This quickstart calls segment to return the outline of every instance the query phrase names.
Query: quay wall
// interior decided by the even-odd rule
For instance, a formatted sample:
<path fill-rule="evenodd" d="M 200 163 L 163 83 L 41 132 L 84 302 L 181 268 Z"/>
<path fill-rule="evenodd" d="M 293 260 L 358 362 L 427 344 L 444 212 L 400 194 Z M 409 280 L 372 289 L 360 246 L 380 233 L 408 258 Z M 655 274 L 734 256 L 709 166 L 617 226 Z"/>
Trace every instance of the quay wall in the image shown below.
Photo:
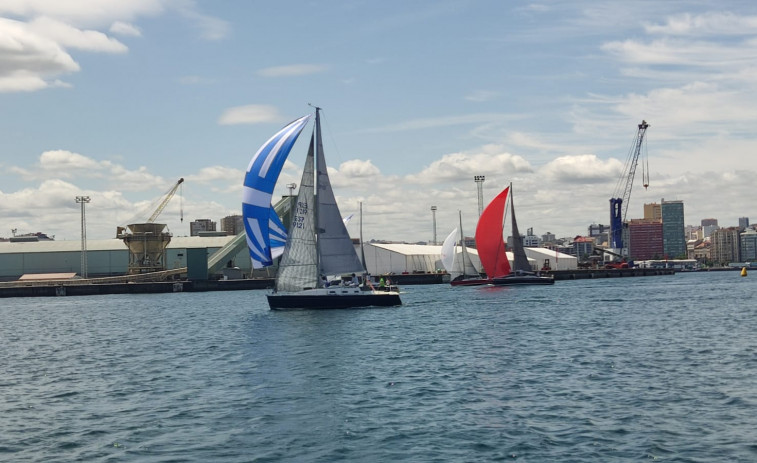
<path fill-rule="evenodd" d="M 66 280 L 31 284 L 26 282 L 0 284 L 0 298 L 15 297 L 35 297 L 76 296 L 110 294 L 132 294 L 244 290 L 271 289 L 274 284 L 274 278 L 257 278 L 255 279 L 223 280 L 192 280 L 157 282 L 101 283 L 97 284 L 89 283 L 84 280 Z M 676 273 L 671 269 L 644 269 L 635 268 L 629 269 L 595 270 L 567 270 L 550 272 L 557 281 L 602 278 L 614 278 L 669 275 Z M 441 273 L 426 273 L 424 274 L 398 274 L 389 276 L 395 285 L 448 284 L 450 275 Z"/>

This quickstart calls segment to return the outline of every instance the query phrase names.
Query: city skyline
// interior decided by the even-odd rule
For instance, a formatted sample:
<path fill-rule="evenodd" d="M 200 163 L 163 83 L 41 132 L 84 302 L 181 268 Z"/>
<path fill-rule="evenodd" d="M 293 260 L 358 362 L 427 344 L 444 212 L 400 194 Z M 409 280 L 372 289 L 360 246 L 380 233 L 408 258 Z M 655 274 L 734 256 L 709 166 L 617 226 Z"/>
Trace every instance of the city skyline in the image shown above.
<path fill-rule="evenodd" d="M 258 4 L 239 1 L 145 0 L 129 3 L 101 0 L 97 9 L 87 0 L 52 3 L 39 0 L 19 0 L 0 4 L 0 138 L 0 207 L 4 236 L 41 231 L 69 241 L 80 239 L 79 208 L 74 197 L 87 196 L 88 239 L 114 238 L 116 226 L 143 212 L 182 176 L 183 196 L 172 199 L 159 219 L 177 236 L 189 235 L 189 222 L 197 218 L 217 219 L 240 212 L 243 172 L 256 149 L 284 124 L 310 111 L 309 102 L 323 107 L 325 150 L 342 215 L 356 214 L 363 202 L 365 238 L 413 242 L 432 240 L 432 205 L 438 237 L 457 227 L 457 212 L 462 209 L 465 234 L 473 234 L 478 212 L 476 176 L 485 175 L 482 187 L 485 204 L 512 181 L 522 227 L 563 237 L 585 235 L 589 224 L 609 224 L 609 203 L 640 121 L 651 124 L 646 136 L 650 185 L 642 188 L 639 166 L 626 219 L 643 217 L 644 203 L 683 200 L 687 225 L 715 216 L 723 227 L 754 214 L 750 200 L 757 162 L 751 155 L 756 147 L 757 6 L 747 1 L 662 3 L 656 2 L 579 1 L 568 4 L 543 2 L 449 1 L 388 7 L 361 2 Z M 308 133 L 304 133 L 283 170 L 275 195 L 288 195 L 287 184 L 299 182 Z M 357 219 L 347 227 L 357 237 Z"/>

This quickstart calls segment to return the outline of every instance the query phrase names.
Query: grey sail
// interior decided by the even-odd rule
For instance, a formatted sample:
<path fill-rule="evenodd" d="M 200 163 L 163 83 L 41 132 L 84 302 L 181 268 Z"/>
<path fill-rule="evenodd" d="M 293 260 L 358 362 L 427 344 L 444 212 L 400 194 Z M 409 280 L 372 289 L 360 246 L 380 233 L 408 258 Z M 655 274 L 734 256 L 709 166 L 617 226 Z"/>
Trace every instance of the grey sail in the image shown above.
<path fill-rule="evenodd" d="M 279 265 L 276 283 L 276 291 L 300 291 L 306 288 L 315 288 L 319 284 L 318 263 L 315 230 L 314 166 L 314 153 L 315 139 L 313 135 L 310 144 L 300 185 L 291 225 L 283 255 Z"/>
<path fill-rule="evenodd" d="M 337 205 L 329 179 L 323 151 L 319 113 L 316 111 L 315 133 L 316 139 L 317 199 L 317 244 L 319 256 L 320 274 L 325 275 L 338 275 L 348 273 L 362 273 L 364 269 L 349 235 Z"/>
<path fill-rule="evenodd" d="M 512 230 L 513 246 L 513 253 L 514 257 L 513 266 L 513 271 L 533 272 L 529 263 L 525 252 L 522 238 L 517 227 L 517 223 L 514 208 L 512 189 L 512 185 L 510 185 L 510 206 Z"/>

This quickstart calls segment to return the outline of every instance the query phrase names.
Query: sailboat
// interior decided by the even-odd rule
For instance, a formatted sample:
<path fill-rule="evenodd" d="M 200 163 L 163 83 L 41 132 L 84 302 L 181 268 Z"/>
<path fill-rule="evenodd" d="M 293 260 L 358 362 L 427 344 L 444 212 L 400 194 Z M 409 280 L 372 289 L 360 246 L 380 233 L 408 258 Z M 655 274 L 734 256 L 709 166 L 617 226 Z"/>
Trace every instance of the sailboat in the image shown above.
<path fill-rule="evenodd" d="M 453 286 L 470 286 L 487 284 L 489 280 L 481 278 L 479 273 L 473 264 L 464 242 L 464 233 L 463 233 L 461 212 L 459 210 L 459 226 L 461 241 L 461 247 L 460 258 L 457 258 L 457 253 L 455 247 L 457 241 L 458 229 L 454 229 L 447 237 L 443 243 L 441 254 L 443 265 L 452 278 L 450 284 Z"/>
<path fill-rule="evenodd" d="M 385 290 L 374 288 L 367 279 L 364 264 L 359 258 L 338 208 L 327 172 L 321 135 L 320 108 L 316 107 L 314 128 L 310 143 L 290 226 L 276 276 L 275 292 L 266 296 L 271 309 L 322 309 L 401 305 L 400 293 L 393 288 Z M 362 285 L 342 284 L 330 285 L 327 276 L 340 276 L 346 274 L 364 274 Z"/>
<path fill-rule="evenodd" d="M 522 239 L 518 231 L 512 196 L 512 183 L 489 203 L 482 213 L 476 231 L 476 244 L 482 266 L 488 277 L 488 283 L 494 285 L 513 285 L 554 284 L 554 278 L 541 275 L 533 272 L 528 261 Z M 507 256 L 506 247 L 504 240 L 504 219 L 509 199 L 513 241 L 513 265 L 511 266 Z"/>

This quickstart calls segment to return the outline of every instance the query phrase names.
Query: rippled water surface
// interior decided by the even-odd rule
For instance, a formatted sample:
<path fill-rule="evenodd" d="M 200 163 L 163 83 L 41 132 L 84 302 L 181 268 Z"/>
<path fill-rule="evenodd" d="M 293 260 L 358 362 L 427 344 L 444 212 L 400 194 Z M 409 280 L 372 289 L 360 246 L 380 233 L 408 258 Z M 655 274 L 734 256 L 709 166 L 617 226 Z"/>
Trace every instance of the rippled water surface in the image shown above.
<path fill-rule="evenodd" d="M 269 312 L 263 291 L 9 299 L 0 300 L 0 393 L 0 460 L 17 462 L 120 461 L 304 461 L 580 461 L 757 462 L 757 307 L 754 302 L 757 274 L 742 279 L 736 271 L 636 278 L 559 281 L 553 287 L 451 288 L 445 285 L 404 286 L 402 308 L 287 312 Z"/>

